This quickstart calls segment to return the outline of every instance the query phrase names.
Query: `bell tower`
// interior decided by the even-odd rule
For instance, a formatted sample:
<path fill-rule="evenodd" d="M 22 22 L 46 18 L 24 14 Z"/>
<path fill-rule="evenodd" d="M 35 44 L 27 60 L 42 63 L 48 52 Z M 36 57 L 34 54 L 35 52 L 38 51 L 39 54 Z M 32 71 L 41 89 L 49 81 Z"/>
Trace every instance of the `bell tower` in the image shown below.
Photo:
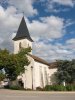
<path fill-rule="evenodd" d="M 30 36 L 27 26 L 25 21 L 24 17 L 24 15 L 22 19 L 19 27 L 16 35 L 13 39 L 14 41 L 14 54 L 17 54 L 21 48 L 26 48 L 31 47 L 32 49 L 32 43 L 33 41 L 31 37 Z"/>

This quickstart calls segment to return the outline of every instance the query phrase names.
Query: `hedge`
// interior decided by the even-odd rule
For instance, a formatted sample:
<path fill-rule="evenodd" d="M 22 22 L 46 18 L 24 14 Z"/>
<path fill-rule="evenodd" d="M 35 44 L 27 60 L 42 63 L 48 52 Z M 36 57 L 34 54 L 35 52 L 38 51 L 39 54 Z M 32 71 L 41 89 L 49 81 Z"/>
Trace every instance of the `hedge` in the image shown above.
<path fill-rule="evenodd" d="M 46 87 L 42 90 L 47 91 L 75 91 L 75 85 L 67 85 L 65 86 L 61 85 L 46 85 L 48 86 L 44 86 Z"/>

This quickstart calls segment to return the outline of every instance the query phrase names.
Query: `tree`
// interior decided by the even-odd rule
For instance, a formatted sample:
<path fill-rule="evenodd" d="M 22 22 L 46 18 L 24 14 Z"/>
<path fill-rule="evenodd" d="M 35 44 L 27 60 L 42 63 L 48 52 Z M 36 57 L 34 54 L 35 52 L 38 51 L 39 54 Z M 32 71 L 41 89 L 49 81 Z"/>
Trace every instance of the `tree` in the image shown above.
<path fill-rule="evenodd" d="M 0 69 L 1 71 L 4 67 L 5 68 L 7 60 L 9 55 L 9 51 L 5 49 L 3 50 L 0 49 Z"/>
<path fill-rule="evenodd" d="M 5 79 L 5 73 L 4 75 L 1 71 L 0 73 L 0 82 L 3 81 L 4 77 Z"/>
<path fill-rule="evenodd" d="M 16 79 L 18 75 L 20 75 L 21 72 L 22 74 L 25 70 L 24 66 L 29 65 L 30 61 L 29 63 L 28 59 L 26 55 L 29 54 L 27 53 L 31 51 L 31 49 L 29 48 L 23 49 L 23 47 L 19 53 L 14 55 L 15 54 L 11 54 L 9 57 L 9 62 L 11 63 L 8 63 L 7 67 L 5 69 L 7 76 L 9 79 L 14 80 Z"/>
<path fill-rule="evenodd" d="M 71 83 L 75 83 L 75 59 L 73 59 L 70 64 L 71 66 L 69 70 L 70 71 L 68 71 L 71 76 L 70 84 Z"/>
<path fill-rule="evenodd" d="M 23 73 L 25 69 L 24 66 L 28 65 L 30 62 L 28 60 L 27 55 L 31 50 L 30 46 L 29 48 L 24 49 L 22 48 L 19 52 L 18 54 L 11 54 L 6 50 L 0 50 L 0 70 L 3 69 L 5 70 L 6 78 L 9 78 L 11 80 L 15 80 L 16 79 L 19 74 L 20 76 L 20 73 Z"/>
<path fill-rule="evenodd" d="M 59 84 L 60 84 L 65 81 L 67 85 L 68 84 L 73 84 L 75 81 L 75 60 L 70 61 L 66 60 L 59 60 L 61 61 L 57 61 L 57 65 L 58 69 L 56 73 L 55 74 L 57 78 Z"/>

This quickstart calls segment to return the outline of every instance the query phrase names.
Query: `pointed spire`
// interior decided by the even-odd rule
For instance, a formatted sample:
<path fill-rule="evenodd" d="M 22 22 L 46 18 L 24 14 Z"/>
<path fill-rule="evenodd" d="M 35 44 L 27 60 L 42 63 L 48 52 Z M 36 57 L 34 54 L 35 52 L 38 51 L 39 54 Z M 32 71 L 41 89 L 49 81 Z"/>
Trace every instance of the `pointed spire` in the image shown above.
<path fill-rule="evenodd" d="M 29 40 L 32 42 L 33 42 L 33 41 L 30 36 L 29 33 L 25 20 L 23 15 L 23 18 L 22 19 L 19 27 L 16 35 L 13 39 L 14 41 L 27 38 Z"/>

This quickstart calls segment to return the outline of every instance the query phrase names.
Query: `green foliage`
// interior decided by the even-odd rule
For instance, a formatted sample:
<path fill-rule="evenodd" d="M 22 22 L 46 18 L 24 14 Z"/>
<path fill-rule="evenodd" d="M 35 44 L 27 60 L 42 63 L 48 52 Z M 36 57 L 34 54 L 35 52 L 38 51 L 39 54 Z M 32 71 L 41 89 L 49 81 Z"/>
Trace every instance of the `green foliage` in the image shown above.
<path fill-rule="evenodd" d="M 66 88 L 67 91 L 75 91 L 75 85 L 67 85 Z"/>
<path fill-rule="evenodd" d="M 22 56 L 29 53 L 29 51 L 30 53 L 32 49 L 30 48 L 32 47 L 27 47 L 29 48 L 21 48 L 21 49 L 18 54 Z"/>
<path fill-rule="evenodd" d="M 25 89 L 19 86 L 11 86 L 7 89 L 16 90 L 23 90 Z"/>
<path fill-rule="evenodd" d="M 43 89 L 46 91 L 64 91 L 65 89 L 65 87 L 60 85 L 48 85 Z"/>
<path fill-rule="evenodd" d="M 9 55 L 9 51 L 5 50 L 7 49 L 3 50 L 0 49 L 0 70 L 4 68 L 6 65 L 7 59 Z"/>
<path fill-rule="evenodd" d="M 4 81 L 3 80 L 5 77 L 5 73 L 4 75 L 1 71 L 0 73 L 0 81 Z"/>
<path fill-rule="evenodd" d="M 20 76 L 20 73 L 23 73 L 25 69 L 24 66 L 27 66 L 30 62 L 28 60 L 27 55 L 31 50 L 30 46 L 29 48 L 24 49 L 22 48 L 18 54 L 10 54 L 9 51 L 5 50 L 7 49 L 3 50 L 0 49 L 0 70 L 3 69 L 5 70 L 6 77 L 10 79 L 11 80 L 15 80 L 16 79 L 19 74 Z"/>
<path fill-rule="evenodd" d="M 56 73 L 55 74 L 57 78 L 59 84 L 61 84 L 64 80 L 66 83 L 67 84 L 73 84 L 75 81 L 75 60 L 70 61 L 66 60 L 62 61 L 64 60 L 59 60 L 61 61 L 57 61 L 57 65 L 58 69 Z"/>
<path fill-rule="evenodd" d="M 67 86 L 59 85 L 47 85 L 46 87 L 45 85 L 44 91 L 75 91 L 75 85 L 65 85 Z"/>

